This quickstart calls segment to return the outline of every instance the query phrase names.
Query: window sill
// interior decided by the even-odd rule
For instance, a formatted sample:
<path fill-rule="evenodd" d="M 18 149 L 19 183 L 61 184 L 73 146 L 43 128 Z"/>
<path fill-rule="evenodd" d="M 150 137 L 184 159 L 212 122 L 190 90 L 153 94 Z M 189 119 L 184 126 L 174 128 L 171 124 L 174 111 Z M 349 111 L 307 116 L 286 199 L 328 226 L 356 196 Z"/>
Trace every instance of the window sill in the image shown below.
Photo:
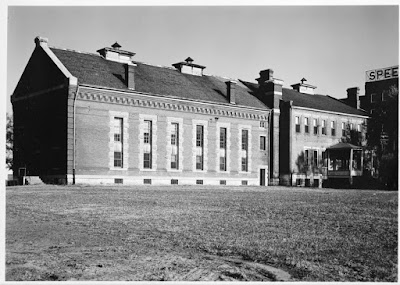
<path fill-rule="evenodd" d="M 111 169 L 109 170 L 123 171 L 127 171 L 128 170 L 127 166 L 126 168 L 112 167 L 108 169 Z"/>

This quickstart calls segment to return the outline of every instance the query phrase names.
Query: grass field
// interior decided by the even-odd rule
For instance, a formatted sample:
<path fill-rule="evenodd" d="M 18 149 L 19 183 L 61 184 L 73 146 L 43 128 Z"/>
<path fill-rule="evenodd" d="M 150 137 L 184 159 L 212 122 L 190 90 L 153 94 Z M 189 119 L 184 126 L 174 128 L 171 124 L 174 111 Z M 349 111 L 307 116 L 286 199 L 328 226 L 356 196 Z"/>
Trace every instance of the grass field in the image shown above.
<path fill-rule="evenodd" d="M 6 189 L 6 280 L 215 280 L 253 280 L 338 281 L 397 281 L 398 231 L 398 192 L 270 187 L 211 187 L 207 186 L 135 187 L 47 186 L 10 187 Z"/>

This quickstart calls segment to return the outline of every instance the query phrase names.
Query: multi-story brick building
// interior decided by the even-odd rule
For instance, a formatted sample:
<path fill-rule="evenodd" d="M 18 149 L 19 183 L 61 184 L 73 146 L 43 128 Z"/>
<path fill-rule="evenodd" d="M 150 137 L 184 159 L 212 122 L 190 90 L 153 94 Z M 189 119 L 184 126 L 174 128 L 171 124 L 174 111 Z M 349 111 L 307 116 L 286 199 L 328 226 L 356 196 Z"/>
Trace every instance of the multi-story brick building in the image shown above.
<path fill-rule="evenodd" d="M 173 64 L 174 68 L 156 66 L 134 61 L 134 53 L 122 50 L 116 42 L 112 47 L 98 50 L 99 55 L 49 47 L 46 39 L 37 37 L 35 49 L 12 96 L 15 132 L 14 172 L 28 176 L 38 176 L 45 181 L 58 181 L 70 183 L 174 184 L 247 185 L 265 185 L 268 180 L 268 125 L 270 109 L 250 93 L 249 89 L 239 81 L 203 74 L 204 66 L 194 64 L 192 59 Z"/>
<path fill-rule="evenodd" d="M 241 185 L 289 184 L 294 185 L 321 185 L 324 149 L 339 142 L 343 130 L 348 124 L 357 129 L 364 122 L 366 114 L 331 97 L 314 94 L 314 86 L 302 83 L 292 85 L 293 89 L 283 88 L 283 81 L 273 77 L 271 69 L 261 71 L 256 83 L 205 75 L 203 66 L 194 63 L 190 57 L 169 67 L 155 66 L 133 60 L 134 53 L 120 49 L 118 44 L 98 50 L 96 54 L 49 47 L 46 39 L 37 36 L 35 49 L 12 96 L 14 120 L 14 172 L 20 176 L 32 177 L 37 176 L 46 181 L 69 183 L 178 184 Z"/>
<path fill-rule="evenodd" d="M 388 106 L 392 107 L 392 104 L 387 102 L 392 102 L 397 106 L 396 100 L 390 101 L 389 94 L 392 87 L 398 88 L 398 65 L 384 68 L 380 68 L 366 71 L 365 78 L 365 95 L 359 95 L 359 87 L 349 88 L 347 98 L 341 99 L 342 101 L 351 106 L 356 107 L 360 107 L 370 114 L 370 117 L 379 116 L 379 110 L 387 110 Z M 380 142 L 382 150 L 386 149 L 388 147 L 387 132 L 388 126 L 382 121 L 382 130 L 378 130 L 381 132 L 381 142 Z M 390 152 L 397 151 L 397 139 L 394 139 L 388 150 Z M 388 124 L 395 124 L 397 130 L 397 120 L 393 121 Z M 390 130 L 393 126 L 389 126 Z"/>
<path fill-rule="evenodd" d="M 367 115 L 363 110 L 351 107 L 332 97 L 313 93 L 316 87 L 305 83 L 305 78 L 299 83 L 291 85 L 293 89 L 283 88 L 283 81 L 275 78 L 271 69 L 260 72 L 259 84 L 245 83 L 266 105 L 272 109 L 270 140 L 271 151 L 270 176 L 282 185 L 317 186 L 321 187 L 323 179 L 327 179 L 325 170 L 340 166 L 332 165 L 326 165 L 325 149 L 339 142 L 349 128 L 361 132 L 365 131 L 363 127 L 366 123 Z M 349 167 L 342 164 L 340 167 Z"/>

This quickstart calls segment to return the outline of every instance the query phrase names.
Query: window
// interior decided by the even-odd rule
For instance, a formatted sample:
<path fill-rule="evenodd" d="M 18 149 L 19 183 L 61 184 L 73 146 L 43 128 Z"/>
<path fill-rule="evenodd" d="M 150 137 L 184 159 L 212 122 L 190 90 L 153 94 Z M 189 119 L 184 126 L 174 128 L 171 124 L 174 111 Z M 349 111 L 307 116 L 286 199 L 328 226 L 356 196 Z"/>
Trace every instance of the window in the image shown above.
<path fill-rule="evenodd" d="M 179 124 L 177 123 L 171 123 L 172 127 L 171 132 L 171 169 L 179 169 Z"/>
<path fill-rule="evenodd" d="M 313 165 L 314 167 L 318 167 L 318 152 L 319 151 L 315 150 L 313 152 Z"/>
<path fill-rule="evenodd" d="M 203 170 L 204 158 L 204 126 L 200 125 L 196 125 L 196 169 L 199 170 Z"/>
<path fill-rule="evenodd" d="M 220 185 L 226 185 L 226 180 L 220 180 Z"/>
<path fill-rule="evenodd" d="M 177 185 L 178 183 L 178 179 L 171 179 L 171 184 L 173 185 Z"/>
<path fill-rule="evenodd" d="M 317 119 L 313 119 L 313 131 L 314 135 L 317 135 L 318 134 L 318 130 Z"/>
<path fill-rule="evenodd" d="M 260 136 L 260 150 L 266 150 L 266 136 Z"/>
<path fill-rule="evenodd" d="M 219 151 L 220 157 L 220 170 L 222 171 L 226 171 L 226 167 L 227 145 L 226 140 L 227 142 L 227 129 L 221 127 L 220 130 L 220 153 Z"/>
<path fill-rule="evenodd" d="M 119 178 L 115 178 L 114 181 L 115 184 L 123 184 L 123 179 Z"/>
<path fill-rule="evenodd" d="M 247 180 L 243 180 L 241 181 L 243 186 L 248 185 L 248 181 Z"/>
<path fill-rule="evenodd" d="M 372 93 L 371 96 L 371 103 L 375 103 L 377 98 L 376 94 L 374 93 Z"/>
<path fill-rule="evenodd" d="M 309 150 L 305 150 L 304 155 L 304 162 L 305 166 L 308 166 L 309 164 Z"/>
<path fill-rule="evenodd" d="M 346 125 L 343 121 L 342 124 L 342 136 L 346 136 Z"/>
<path fill-rule="evenodd" d="M 322 127 L 321 131 L 322 135 L 326 135 L 326 120 L 322 120 Z"/>
<path fill-rule="evenodd" d="M 203 185 L 203 180 L 196 180 L 196 184 L 201 185 Z"/>
<path fill-rule="evenodd" d="M 336 129 L 335 122 L 333 121 L 331 121 L 331 135 L 334 136 L 336 135 Z"/>
<path fill-rule="evenodd" d="M 114 117 L 114 167 L 123 167 L 123 151 L 122 153 L 123 147 L 123 140 L 122 136 L 123 124 L 123 118 Z"/>
<path fill-rule="evenodd" d="M 353 123 L 350 123 L 350 130 L 353 130 Z"/>
<path fill-rule="evenodd" d="M 143 167 L 146 169 L 151 169 L 152 167 L 152 121 L 146 120 L 144 122 L 144 129 L 143 138 L 144 146 L 143 155 L 144 153 L 143 162 Z"/>
<path fill-rule="evenodd" d="M 242 171 L 248 171 L 248 130 L 242 130 L 242 142 L 241 140 L 242 148 L 242 156 L 241 161 L 242 167 Z"/>
<path fill-rule="evenodd" d="M 305 133 L 309 133 L 309 118 L 304 118 L 305 132 Z"/>
<path fill-rule="evenodd" d="M 361 126 L 359 123 L 357 126 L 357 132 L 359 132 L 360 134 L 361 130 Z"/>
<path fill-rule="evenodd" d="M 142 183 L 147 184 L 152 184 L 152 180 L 150 179 L 144 179 L 144 182 Z"/>
<path fill-rule="evenodd" d="M 322 163 L 323 167 L 326 167 L 327 165 L 327 160 L 326 151 L 323 151 L 322 154 Z"/>
<path fill-rule="evenodd" d="M 300 133 L 300 119 L 297 115 L 295 118 L 295 131 L 298 133 Z"/>
<path fill-rule="evenodd" d="M 266 121 L 260 121 L 260 128 L 266 128 L 267 124 L 266 125 Z"/>
<path fill-rule="evenodd" d="M 371 109 L 370 112 L 371 115 L 373 115 L 375 111 L 375 109 Z"/>

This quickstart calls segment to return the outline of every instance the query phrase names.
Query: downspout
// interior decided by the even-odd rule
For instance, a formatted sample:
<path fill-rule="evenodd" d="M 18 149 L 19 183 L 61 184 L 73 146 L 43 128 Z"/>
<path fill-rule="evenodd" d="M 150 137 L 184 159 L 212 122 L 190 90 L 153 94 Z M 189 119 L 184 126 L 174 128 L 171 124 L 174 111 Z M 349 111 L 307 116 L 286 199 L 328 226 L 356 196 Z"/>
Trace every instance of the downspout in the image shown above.
<path fill-rule="evenodd" d="M 73 170 L 72 168 L 73 175 L 73 179 L 72 184 L 75 185 L 75 181 L 76 163 L 76 101 L 79 91 L 79 85 L 77 85 L 77 87 L 73 102 Z"/>
<path fill-rule="evenodd" d="M 270 110 L 268 117 L 268 128 L 269 126 L 268 133 L 268 185 L 270 185 L 271 167 L 271 134 L 272 136 L 271 129 L 271 117 L 272 111 Z"/>

